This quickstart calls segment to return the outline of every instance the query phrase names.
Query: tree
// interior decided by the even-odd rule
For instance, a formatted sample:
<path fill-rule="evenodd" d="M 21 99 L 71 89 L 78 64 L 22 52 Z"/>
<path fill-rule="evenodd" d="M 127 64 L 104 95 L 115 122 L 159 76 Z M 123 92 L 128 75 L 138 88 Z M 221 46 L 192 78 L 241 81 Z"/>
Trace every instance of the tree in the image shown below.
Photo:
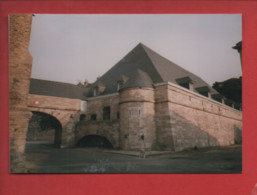
<path fill-rule="evenodd" d="M 240 78 L 232 78 L 222 82 L 215 82 L 212 87 L 217 90 L 220 94 L 233 101 L 239 104 L 242 104 L 242 77 L 238 77 Z"/>

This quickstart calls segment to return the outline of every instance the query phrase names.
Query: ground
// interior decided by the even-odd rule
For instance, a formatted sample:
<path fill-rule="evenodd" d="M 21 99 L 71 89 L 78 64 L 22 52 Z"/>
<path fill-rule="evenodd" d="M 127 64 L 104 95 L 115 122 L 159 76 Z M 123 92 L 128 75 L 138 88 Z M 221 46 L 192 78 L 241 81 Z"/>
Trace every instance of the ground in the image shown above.
<path fill-rule="evenodd" d="M 236 145 L 224 147 L 214 148 L 197 149 L 174 153 L 175 152 L 156 152 L 146 153 L 146 158 L 139 158 L 139 152 L 130 152 L 93 148 L 78 148 L 60 149 L 54 148 L 51 144 L 35 142 L 28 142 L 26 146 L 26 166 L 29 173 L 241 173 L 242 161 L 242 150 L 241 145 Z"/>

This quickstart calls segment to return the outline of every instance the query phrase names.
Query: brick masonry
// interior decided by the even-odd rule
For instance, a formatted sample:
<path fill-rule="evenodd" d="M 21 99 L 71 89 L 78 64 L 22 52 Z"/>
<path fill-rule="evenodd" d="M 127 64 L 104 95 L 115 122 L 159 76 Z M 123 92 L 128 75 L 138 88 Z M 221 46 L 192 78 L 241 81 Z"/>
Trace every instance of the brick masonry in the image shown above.
<path fill-rule="evenodd" d="M 30 79 L 32 62 L 32 58 L 28 50 L 30 37 L 31 28 L 32 16 L 31 14 L 16 14 L 14 15 L 9 15 L 9 125 L 10 147 L 10 170 L 17 173 L 24 172 L 25 168 L 24 161 L 24 154 L 26 134 L 27 134 L 28 122 L 31 115 L 27 107 L 27 95 L 28 97 Z"/>

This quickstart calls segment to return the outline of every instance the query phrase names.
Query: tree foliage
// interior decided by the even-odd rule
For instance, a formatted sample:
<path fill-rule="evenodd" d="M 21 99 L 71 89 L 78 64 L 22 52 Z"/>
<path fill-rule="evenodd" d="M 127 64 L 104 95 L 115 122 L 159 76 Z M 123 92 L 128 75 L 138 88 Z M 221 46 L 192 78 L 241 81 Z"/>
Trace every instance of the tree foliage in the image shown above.
<path fill-rule="evenodd" d="M 242 77 L 238 77 L 240 78 L 232 78 L 222 82 L 215 82 L 212 87 L 217 90 L 220 94 L 229 99 L 232 100 L 237 103 L 241 104 L 242 102 Z"/>

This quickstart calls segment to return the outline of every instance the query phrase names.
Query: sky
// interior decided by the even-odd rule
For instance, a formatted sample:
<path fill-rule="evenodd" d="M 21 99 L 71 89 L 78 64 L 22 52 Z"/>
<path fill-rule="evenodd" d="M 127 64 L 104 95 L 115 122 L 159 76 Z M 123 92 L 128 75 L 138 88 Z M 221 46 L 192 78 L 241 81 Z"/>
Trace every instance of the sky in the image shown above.
<path fill-rule="evenodd" d="M 236 78 L 242 75 L 239 53 L 232 48 L 236 43 L 242 40 L 242 16 L 239 14 L 73 14 L 37 14 L 33 17 L 32 24 L 30 46 L 30 51 L 33 57 L 32 72 L 31 77 L 41 79 L 76 84 L 80 81 L 85 81 L 94 82 L 98 76 L 101 76 L 119 61 L 140 42 L 176 64 L 199 76 L 209 84 L 211 85 L 216 81 L 223 81 L 233 77 Z"/>

